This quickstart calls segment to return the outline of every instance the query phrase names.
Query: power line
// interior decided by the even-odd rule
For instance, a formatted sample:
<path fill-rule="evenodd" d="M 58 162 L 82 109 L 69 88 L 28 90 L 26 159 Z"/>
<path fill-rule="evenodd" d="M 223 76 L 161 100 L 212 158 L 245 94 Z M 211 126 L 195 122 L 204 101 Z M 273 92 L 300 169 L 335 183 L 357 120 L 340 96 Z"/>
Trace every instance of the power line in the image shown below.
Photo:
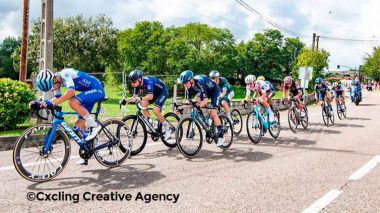
<path fill-rule="evenodd" d="M 345 37 L 334 37 L 324 36 L 320 36 L 320 38 L 322 38 L 330 40 L 335 40 L 346 41 L 361 42 L 380 42 L 380 40 L 372 39 L 357 39 Z"/>
<path fill-rule="evenodd" d="M 274 27 L 290 35 L 292 35 L 298 37 L 308 37 L 301 34 L 286 28 L 278 24 L 270 19 L 266 17 L 258 11 L 253 8 L 248 4 L 242 0 L 235 0 L 236 2 L 251 12 L 255 14 L 261 18 L 263 20 Z"/>

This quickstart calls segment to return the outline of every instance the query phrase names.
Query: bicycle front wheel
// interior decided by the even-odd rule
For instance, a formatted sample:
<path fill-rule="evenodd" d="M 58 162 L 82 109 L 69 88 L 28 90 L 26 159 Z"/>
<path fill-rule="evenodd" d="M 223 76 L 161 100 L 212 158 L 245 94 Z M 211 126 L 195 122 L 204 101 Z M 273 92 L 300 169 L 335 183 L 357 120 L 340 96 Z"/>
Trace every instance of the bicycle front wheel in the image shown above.
<path fill-rule="evenodd" d="M 144 148 L 146 144 L 147 140 L 147 132 L 146 128 L 144 124 L 140 119 L 138 121 L 136 115 L 128 115 L 123 118 L 122 121 L 126 124 L 127 128 L 131 131 L 132 143 L 132 147 L 131 156 L 134 156 L 140 153 Z"/>
<path fill-rule="evenodd" d="M 67 164 L 71 153 L 71 149 L 69 140 L 65 132 L 61 128 L 57 128 L 53 133 L 51 124 L 41 124 L 29 128 L 23 132 L 17 140 L 13 150 L 13 162 L 17 172 L 24 178 L 30 181 L 37 182 L 43 182 L 51 180 L 60 174 Z M 52 144 L 46 155 L 42 153 L 45 145 L 44 141 L 52 134 L 54 135 Z"/>
<path fill-rule="evenodd" d="M 303 108 L 305 115 L 305 116 L 301 118 L 301 124 L 305 130 L 306 128 L 307 130 L 308 124 L 308 111 L 305 105 Z"/>
<path fill-rule="evenodd" d="M 294 107 L 293 107 L 288 110 L 288 123 L 290 128 L 293 133 L 296 133 L 298 128 L 299 122 L 298 116 L 296 111 Z"/>
<path fill-rule="evenodd" d="M 103 127 L 99 132 L 93 143 L 95 147 L 100 146 L 105 146 L 104 148 L 99 150 L 95 151 L 94 155 L 97 161 L 104 166 L 109 167 L 116 167 L 122 164 L 128 157 L 131 153 L 132 143 L 132 134 L 130 130 L 127 126 L 122 120 L 116 119 L 110 119 L 102 123 Z"/>
<path fill-rule="evenodd" d="M 250 138 L 251 142 L 255 143 L 256 145 L 262 139 L 263 133 L 263 128 L 262 121 L 259 119 L 257 119 L 256 113 L 252 112 L 247 116 L 247 120 L 246 125 L 248 137 Z"/>
<path fill-rule="evenodd" d="M 203 137 L 200 125 L 191 118 L 189 117 L 185 118 L 179 122 L 176 131 L 176 138 L 177 146 L 179 150 L 185 157 L 192 158 L 196 156 L 200 151 L 202 146 L 203 138 Z"/>
<path fill-rule="evenodd" d="M 329 126 L 329 118 L 328 111 L 327 107 L 323 106 L 322 107 L 322 117 L 325 125 L 328 126 Z"/>

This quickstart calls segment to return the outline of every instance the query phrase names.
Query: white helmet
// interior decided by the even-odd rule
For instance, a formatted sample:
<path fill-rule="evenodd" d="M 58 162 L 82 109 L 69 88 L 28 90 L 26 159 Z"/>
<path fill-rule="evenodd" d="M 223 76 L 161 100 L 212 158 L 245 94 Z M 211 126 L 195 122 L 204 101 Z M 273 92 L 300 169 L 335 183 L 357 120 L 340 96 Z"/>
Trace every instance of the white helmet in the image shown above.
<path fill-rule="evenodd" d="M 220 77 L 220 73 L 216 70 L 212 70 L 209 74 L 209 76 L 212 80 L 213 79 Z"/>
<path fill-rule="evenodd" d="M 248 84 L 256 81 L 256 76 L 254 75 L 249 75 L 245 77 L 245 83 Z"/>
<path fill-rule="evenodd" d="M 338 86 L 338 82 L 335 82 L 331 85 L 334 87 Z"/>

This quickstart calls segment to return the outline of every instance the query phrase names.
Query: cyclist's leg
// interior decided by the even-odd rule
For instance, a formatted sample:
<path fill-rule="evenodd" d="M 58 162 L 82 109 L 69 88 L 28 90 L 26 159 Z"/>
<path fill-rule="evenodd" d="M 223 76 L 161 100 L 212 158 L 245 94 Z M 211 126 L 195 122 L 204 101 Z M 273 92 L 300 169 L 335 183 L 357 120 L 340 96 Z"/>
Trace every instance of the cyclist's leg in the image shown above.
<path fill-rule="evenodd" d="M 99 130 L 101 129 L 101 125 L 98 125 L 98 124 L 89 113 L 91 112 L 93 108 L 95 103 L 104 99 L 104 89 L 94 89 L 92 90 L 86 91 L 79 94 L 75 96 L 75 99 L 79 101 L 81 105 L 79 108 L 77 108 L 78 109 L 82 112 L 83 112 L 81 108 L 80 107 L 86 108 L 87 114 L 83 116 L 85 117 L 81 116 L 84 114 L 79 114 L 79 115 L 87 121 L 92 129 L 92 130 L 91 134 L 86 137 L 86 140 L 90 140 L 94 138 Z M 79 113 L 76 109 L 73 108 L 73 107 L 77 107 L 77 102 L 75 101 L 71 101 L 71 105 L 69 101 L 70 106 L 72 106 L 73 110 L 74 110 Z M 79 123 L 84 121 L 78 121 Z"/>
<path fill-rule="evenodd" d="M 340 95 L 335 91 L 334 90 L 334 94 L 336 106 L 340 105 L 339 104 L 339 99 Z"/>
<path fill-rule="evenodd" d="M 231 118 L 231 110 L 229 105 L 231 100 L 234 95 L 234 92 L 233 91 L 225 95 L 221 101 L 221 105 L 222 105 L 225 111 L 227 116 L 230 118 Z"/>
<path fill-rule="evenodd" d="M 159 122 L 163 124 L 165 122 L 165 118 L 164 117 L 161 113 L 162 108 L 165 102 L 168 97 L 169 94 L 168 94 L 167 90 L 163 90 L 157 97 L 158 98 L 154 98 L 155 100 L 155 105 L 153 109 L 153 112 L 156 116 Z"/>

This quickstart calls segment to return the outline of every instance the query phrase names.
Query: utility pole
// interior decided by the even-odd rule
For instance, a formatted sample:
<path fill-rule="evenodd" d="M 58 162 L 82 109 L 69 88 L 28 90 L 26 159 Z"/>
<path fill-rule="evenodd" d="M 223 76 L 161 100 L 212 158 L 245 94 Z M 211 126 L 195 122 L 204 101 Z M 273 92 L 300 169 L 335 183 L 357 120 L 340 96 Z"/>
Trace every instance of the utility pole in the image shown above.
<path fill-rule="evenodd" d="M 315 43 L 316 37 L 316 33 L 313 33 L 312 47 L 312 50 L 315 50 Z"/>
<path fill-rule="evenodd" d="M 39 70 L 48 69 L 53 71 L 53 0 L 41 0 L 41 16 L 40 39 L 41 37 L 40 44 L 40 51 Z M 53 93 L 49 91 L 50 92 L 43 92 L 39 91 L 39 98 L 45 100 L 53 98 Z M 40 118 L 37 123 L 41 123 Z"/>
<path fill-rule="evenodd" d="M 319 40 L 320 36 L 317 36 L 316 39 L 316 49 L 318 52 L 319 44 Z"/>
<path fill-rule="evenodd" d="M 30 3 L 29 0 L 23 0 L 23 7 L 22 26 L 22 41 L 21 46 L 20 61 L 19 80 L 19 81 L 24 82 L 25 82 L 27 74 L 27 57 L 28 41 L 28 37 L 29 17 L 29 7 Z"/>

